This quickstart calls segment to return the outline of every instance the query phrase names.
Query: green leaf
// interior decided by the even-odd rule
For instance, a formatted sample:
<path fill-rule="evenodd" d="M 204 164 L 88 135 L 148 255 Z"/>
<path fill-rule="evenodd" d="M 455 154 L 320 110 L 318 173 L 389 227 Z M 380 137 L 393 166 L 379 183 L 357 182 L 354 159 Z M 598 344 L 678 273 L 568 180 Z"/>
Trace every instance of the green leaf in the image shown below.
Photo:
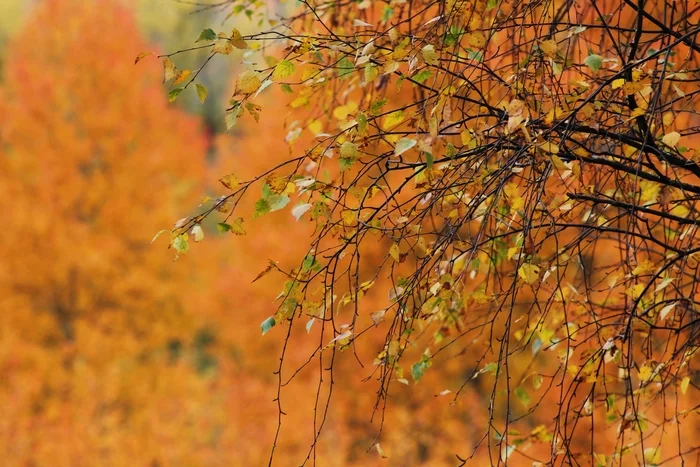
<path fill-rule="evenodd" d="M 286 78 L 294 74 L 296 70 L 294 63 L 288 60 L 282 60 L 277 63 L 271 77 L 273 81 L 278 81 L 282 79 Z"/>
<path fill-rule="evenodd" d="M 282 82 L 281 87 L 282 91 L 286 94 L 293 94 L 293 90 L 289 84 L 283 83 Z"/>
<path fill-rule="evenodd" d="M 178 235 L 173 241 L 172 245 L 173 247 L 178 253 L 183 254 L 187 253 L 189 246 L 186 235 Z"/>
<path fill-rule="evenodd" d="M 603 58 L 596 54 L 591 54 L 584 60 L 584 64 L 590 68 L 593 72 L 598 72 L 602 66 L 603 62 Z"/>
<path fill-rule="evenodd" d="M 290 202 L 290 198 L 288 196 L 280 195 L 272 195 L 266 198 L 269 208 L 269 212 L 274 212 L 283 209 Z"/>
<path fill-rule="evenodd" d="M 396 144 L 394 153 L 397 157 L 402 154 L 416 145 L 417 141 L 415 139 L 407 138 L 401 138 Z"/>
<path fill-rule="evenodd" d="M 529 396 L 525 390 L 521 387 L 517 387 L 515 390 L 515 394 L 518 399 L 526 408 L 529 407 L 531 400 Z"/>
<path fill-rule="evenodd" d="M 499 3 L 499 0 L 488 0 L 486 8 L 487 11 L 497 7 Z"/>
<path fill-rule="evenodd" d="M 217 223 L 217 228 L 219 232 L 219 233 L 223 234 L 230 231 L 232 226 L 226 223 Z"/>
<path fill-rule="evenodd" d="M 370 112 L 371 114 L 376 116 L 380 113 L 382 108 L 388 101 L 386 98 L 384 98 L 373 101 L 370 106 Z"/>
<path fill-rule="evenodd" d="M 467 54 L 467 58 L 471 60 L 473 60 L 477 62 L 482 62 L 483 60 L 483 54 L 481 51 L 477 50 L 473 50 L 469 49 Z"/>
<path fill-rule="evenodd" d="M 197 95 L 199 99 L 202 104 L 204 103 L 207 97 L 208 93 L 207 88 L 203 85 L 196 83 L 195 88 Z"/>
<path fill-rule="evenodd" d="M 423 360 L 416 363 L 411 366 L 411 374 L 415 382 L 417 382 L 422 378 L 424 374 L 426 369 L 428 368 L 428 364 Z"/>
<path fill-rule="evenodd" d="M 385 5 L 385 6 L 382 12 L 382 18 L 381 20 L 383 24 L 386 24 L 392 17 L 394 13 L 394 9 L 388 5 Z"/>
<path fill-rule="evenodd" d="M 349 60 L 347 56 L 345 56 L 337 63 L 338 73 L 338 77 L 342 79 L 346 79 L 350 77 L 354 70 L 354 64 Z"/>
<path fill-rule="evenodd" d="M 168 100 L 169 102 L 173 102 L 183 90 L 183 88 L 179 87 L 171 90 L 168 94 Z"/>
<path fill-rule="evenodd" d="M 272 329 L 276 324 L 274 317 L 269 317 L 261 323 L 260 327 L 262 332 L 262 335 L 264 335 Z"/>
<path fill-rule="evenodd" d="M 213 41 L 217 39 L 217 35 L 212 29 L 208 28 L 204 29 L 203 29 L 198 38 L 195 42 L 206 41 Z"/>
<path fill-rule="evenodd" d="M 432 74 L 429 70 L 425 69 L 424 69 L 419 72 L 413 75 L 412 80 L 418 83 L 422 83 L 429 78 Z"/>
<path fill-rule="evenodd" d="M 254 214 L 253 218 L 255 219 L 269 213 L 270 211 L 270 207 L 267 200 L 263 198 L 258 200 L 255 204 L 254 209 Z"/>

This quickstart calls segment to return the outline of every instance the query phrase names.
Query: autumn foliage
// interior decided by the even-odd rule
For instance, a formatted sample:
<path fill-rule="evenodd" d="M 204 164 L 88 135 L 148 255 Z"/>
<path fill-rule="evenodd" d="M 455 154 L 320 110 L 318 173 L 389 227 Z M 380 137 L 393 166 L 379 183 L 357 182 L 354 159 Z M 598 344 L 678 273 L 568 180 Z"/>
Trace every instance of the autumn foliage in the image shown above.
<path fill-rule="evenodd" d="M 346 401 L 331 401 L 345 387 L 335 378 L 352 359 L 375 387 L 376 437 L 368 444 L 384 457 L 380 441 L 397 427 L 386 418 L 406 386 L 420 388 L 432 373 L 449 387 L 437 394 L 472 404 L 476 428 L 454 454 L 464 464 L 474 461 L 601 465 L 635 463 L 684 462 L 698 455 L 699 444 L 686 438 L 696 429 L 697 377 L 693 365 L 700 338 L 697 272 L 700 256 L 697 233 L 700 162 L 698 154 L 698 82 L 697 5 L 638 1 L 528 2 L 454 0 L 443 2 L 305 2 L 284 18 L 265 18 L 265 2 L 251 2 L 249 16 L 259 20 L 260 32 L 204 29 L 199 40 L 211 59 L 243 53 L 242 65 L 225 118 L 228 128 L 262 119 L 271 96 L 289 95 L 285 141 L 290 153 L 270 158 L 267 169 L 222 174 L 222 194 L 170 231 L 170 246 L 184 254 L 202 223 L 216 218 L 225 231 L 285 211 L 312 230 L 303 253 L 294 260 L 284 253 L 262 271 L 282 277 L 276 311 L 261 323 L 261 331 L 284 343 L 277 372 L 279 428 L 271 450 L 284 440 L 285 415 L 295 396 L 284 397 L 288 382 L 311 372 L 317 382 L 313 436 L 306 460 L 315 459 L 328 421 Z M 177 51 L 161 57 L 167 74 L 177 82 Z M 198 83 L 193 78 L 171 88 L 171 98 Z M 298 363 L 295 352 L 311 345 L 308 360 Z M 234 15 L 246 7 L 224 2 Z"/>
<path fill-rule="evenodd" d="M 195 32 L 190 44 L 204 60 L 194 67 L 178 49 L 162 54 L 141 39 L 129 2 L 44 0 L 31 10 L 29 22 L 8 47 L 0 87 L 0 199 L 7 222 L 0 248 L 0 464 L 9 466 L 416 465 L 686 465 L 698 459 L 698 376 L 700 246 L 697 235 L 699 182 L 697 6 L 675 3 L 594 0 L 589 2 L 479 0 L 298 3 L 220 2 L 205 9 L 229 21 Z M 229 135 L 205 135 L 200 120 L 177 109 L 182 99 L 218 106 L 200 68 L 238 65 L 221 123 Z"/>

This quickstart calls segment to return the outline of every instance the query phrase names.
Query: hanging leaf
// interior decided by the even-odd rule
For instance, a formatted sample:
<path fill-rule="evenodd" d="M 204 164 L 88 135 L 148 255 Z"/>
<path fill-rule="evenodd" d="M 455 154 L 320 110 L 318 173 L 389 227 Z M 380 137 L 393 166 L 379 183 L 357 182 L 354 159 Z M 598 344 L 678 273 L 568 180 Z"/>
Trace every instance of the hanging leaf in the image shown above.
<path fill-rule="evenodd" d="M 522 279 L 528 284 L 532 284 L 538 281 L 540 268 L 534 265 L 526 263 L 527 264 L 522 264 L 518 270 L 518 276 Z"/>
<path fill-rule="evenodd" d="M 276 324 L 274 317 L 269 317 L 262 322 L 260 326 L 262 333 L 262 335 L 264 335 L 272 329 Z"/>
<path fill-rule="evenodd" d="M 134 64 L 136 64 L 144 58 L 151 55 L 155 55 L 154 54 L 153 52 L 141 52 L 136 58 Z"/>
<path fill-rule="evenodd" d="M 167 57 L 163 59 L 164 77 L 164 83 L 174 78 L 177 74 L 177 69 L 173 61 Z"/>
<path fill-rule="evenodd" d="M 183 88 L 174 88 L 176 89 L 172 89 L 168 94 L 168 100 L 169 102 L 173 102 L 179 95 L 183 90 Z"/>
<path fill-rule="evenodd" d="M 203 104 L 207 98 L 208 92 L 207 88 L 203 85 L 196 83 L 195 85 L 195 89 L 198 97 L 201 103 Z"/>
<path fill-rule="evenodd" d="M 245 94 L 250 94 L 257 91 L 261 87 L 261 82 L 257 75 L 254 71 L 250 70 L 245 70 L 239 77 L 237 81 L 236 87 L 236 91 Z"/>
<path fill-rule="evenodd" d="M 202 241 L 204 237 L 204 233 L 202 227 L 198 224 L 192 227 L 191 232 L 191 233 L 195 242 L 200 242 Z"/>

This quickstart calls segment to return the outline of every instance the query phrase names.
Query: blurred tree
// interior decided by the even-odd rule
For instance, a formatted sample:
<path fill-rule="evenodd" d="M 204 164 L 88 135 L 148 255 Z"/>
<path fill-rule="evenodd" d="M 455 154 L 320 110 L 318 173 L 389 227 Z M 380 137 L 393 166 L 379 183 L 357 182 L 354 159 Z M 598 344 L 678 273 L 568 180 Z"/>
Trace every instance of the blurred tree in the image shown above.
<path fill-rule="evenodd" d="M 0 247 L 0 406 L 0 462 L 3 466 L 184 465 L 211 465 L 228 417 L 230 388 L 220 388 L 211 374 L 226 370 L 227 362 L 218 362 L 213 354 L 216 342 L 193 306 L 214 307 L 211 296 L 197 292 L 194 282 L 203 278 L 193 270 L 173 270 L 170 256 L 148 246 L 154 231 L 199 196 L 205 171 L 205 142 L 198 120 L 168 106 L 162 91 L 160 67 L 153 63 L 134 69 L 133 56 L 146 47 L 139 33 L 132 13 L 115 1 L 47 0 L 38 5 L 8 50 L 6 72 L 0 95 L 0 204 L 10 226 Z"/>
<path fill-rule="evenodd" d="M 171 231 L 171 247 L 185 254 L 202 220 L 217 216 L 222 230 L 238 232 L 241 223 L 280 211 L 307 222 L 313 230 L 296 262 L 284 254 L 262 271 L 282 274 L 277 311 L 261 323 L 262 334 L 278 331 L 284 344 L 277 372 L 279 427 L 270 458 L 272 464 L 288 406 L 298 405 L 296 397 L 282 397 L 289 380 L 315 364 L 314 428 L 306 460 L 317 457 L 317 443 L 333 412 L 328 408 L 344 362 L 374 354 L 374 365 L 363 374 L 376 382 L 377 433 L 393 429 L 383 409 L 404 386 L 423 381 L 440 366 L 457 375 L 452 385 L 455 403 L 475 386 L 485 395 L 483 407 L 472 407 L 481 423 L 458 455 L 463 464 L 476 457 L 496 463 L 534 461 L 536 465 L 680 462 L 700 456 L 700 445 L 691 437 L 698 424 L 685 418 L 698 410 L 697 350 L 700 345 L 700 242 L 698 236 L 700 181 L 698 98 L 697 6 L 692 3 L 601 0 L 514 2 L 496 0 L 301 2 L 298 10 L 282 18 L 269 18 L 267 1 L 216 3 L 268 25 L 257 33 L 212 28 L 202 36 L 207 63 L 241 50 L 249 51 L 224 119 L 230 129 L 242 118 L 258 121 L 268 102 L 289 94 L 288 126 L 274 153 L 259 150 L 249 154 L 244 168 L 221 179 L 223 194 Z M 250 174 L 248 159 L 269 159 L 269 168 Z M 425 462 L 429 443 L 420 441 L 411 459 Z M 299 364 L 294 349 L 313 343 L 308 359 Z M 162 56 L 166 69 L 176 68 L 179 52 Z M 172 98 L 195 81 L 188 80 L 169 91 Z M 382 453 L 377 437 L 366 442 Z M 417 422 L 413 436 L 422 437 L 423 429 Z M 275 225 L 258 223 L 264 233 Z"/>

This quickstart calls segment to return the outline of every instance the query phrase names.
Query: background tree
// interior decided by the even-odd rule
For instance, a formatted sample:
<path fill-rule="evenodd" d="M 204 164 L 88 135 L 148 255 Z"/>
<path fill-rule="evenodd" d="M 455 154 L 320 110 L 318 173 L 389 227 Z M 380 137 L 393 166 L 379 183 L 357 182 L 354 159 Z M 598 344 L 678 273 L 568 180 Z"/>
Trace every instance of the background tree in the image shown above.
<path fill-rule="evenodd" d="M 132 57 L 147 46 L 140 37 L 132 11 L 114 1 L 49 0 L 35 6 L 26 25 L 9 47 L 0 98 L 0 202 L 9 224 L 0 249 L 0 408 L 0 459 L 3 466 L 50 466 L 217 465 L 220 453 L 228 451 L 250 465 L 260 462 L 238 442 L 244 424 L 230 422 L 243 415 L 254 418 L 256 410 L 241 411 L 261 386 L 260 381 L 236 387 L 230 382 L 245 380 L 247 370 L 235 365 L 216 330 L 216 315 L 222 312 L 227 290 L 216 281 L 223 263 L 213 258 L 205 269 L 196 263 L 174 270 L 170 254 L 150 247 L 152 232 L 200 198 L 207 169 L 205 162 L 206 142 L 197 119 L 170 107 L 162 91 L 161 67 L 148 63 L 135 72 Z"/>
<path fill-rule="evenodd" d="M 308 251 L 296 265 L 272 263 L 262 272 L 279 271 L 285 277 L 276 313 L 260 325 L 264 334 L 279 324 L 284 345 L 277 374 L 280 428 L 286 408 L 282 388 L 300 372 L 314 372 L 318 382 L 310 460 L 327 419 L 338 364 L 373 352 L 375 363 L 362 372 L 376 383 L 377 432 L 382 433 L 386 406 L 397 385 L 420 381 L 435 366 L 459 365 L 463 378 L 453 390 L 455 402 L 466 388 L 483 383 L 491 389 L 483 415 L 480 440 L 457 454 L 463 462 L 483 454 L 495 465 L 519 454 L 519 462 L 597 464 L 635 462 L 650 464 L 697 459 L 699 446 L 689 435 L 697 429 L 698 383 L 693 359 L 698 345 L 698 194 L 700 190 L 697 144 L 698 113 L 698 5 L 683 1 L 671 3 L 597 0 L 587 2 L 417 1 L 303 2 L 299 10 L 255 34 L 204 30 L 201 37 L 212 57 L 250 49 L 249 67 L 239 75 L 226 120 L 229 128 L 243 115 L 259 120 L 258 94 L 271 87 L 290 94 L 289 157 L 253 177 L 223 176 L 224 195 L 171 232 L 171 247 L 184 254 L 203 220 L 219 211 L 222 230 L 236 232 L 248 219 L 241 215 L 250 206 L 252 219 L 284 209 L 313 228 Z M 307 362 L 299 367 L 284 363 L 299 339 L 316 342 Z M 384 302 L 379 309 L 363 305 L 373 293 Z M 188 80 L 170 92 L 171 99 L 196 82 Z M 172 72 L 174 54 L 165 58 L 166 79 Z"/>

